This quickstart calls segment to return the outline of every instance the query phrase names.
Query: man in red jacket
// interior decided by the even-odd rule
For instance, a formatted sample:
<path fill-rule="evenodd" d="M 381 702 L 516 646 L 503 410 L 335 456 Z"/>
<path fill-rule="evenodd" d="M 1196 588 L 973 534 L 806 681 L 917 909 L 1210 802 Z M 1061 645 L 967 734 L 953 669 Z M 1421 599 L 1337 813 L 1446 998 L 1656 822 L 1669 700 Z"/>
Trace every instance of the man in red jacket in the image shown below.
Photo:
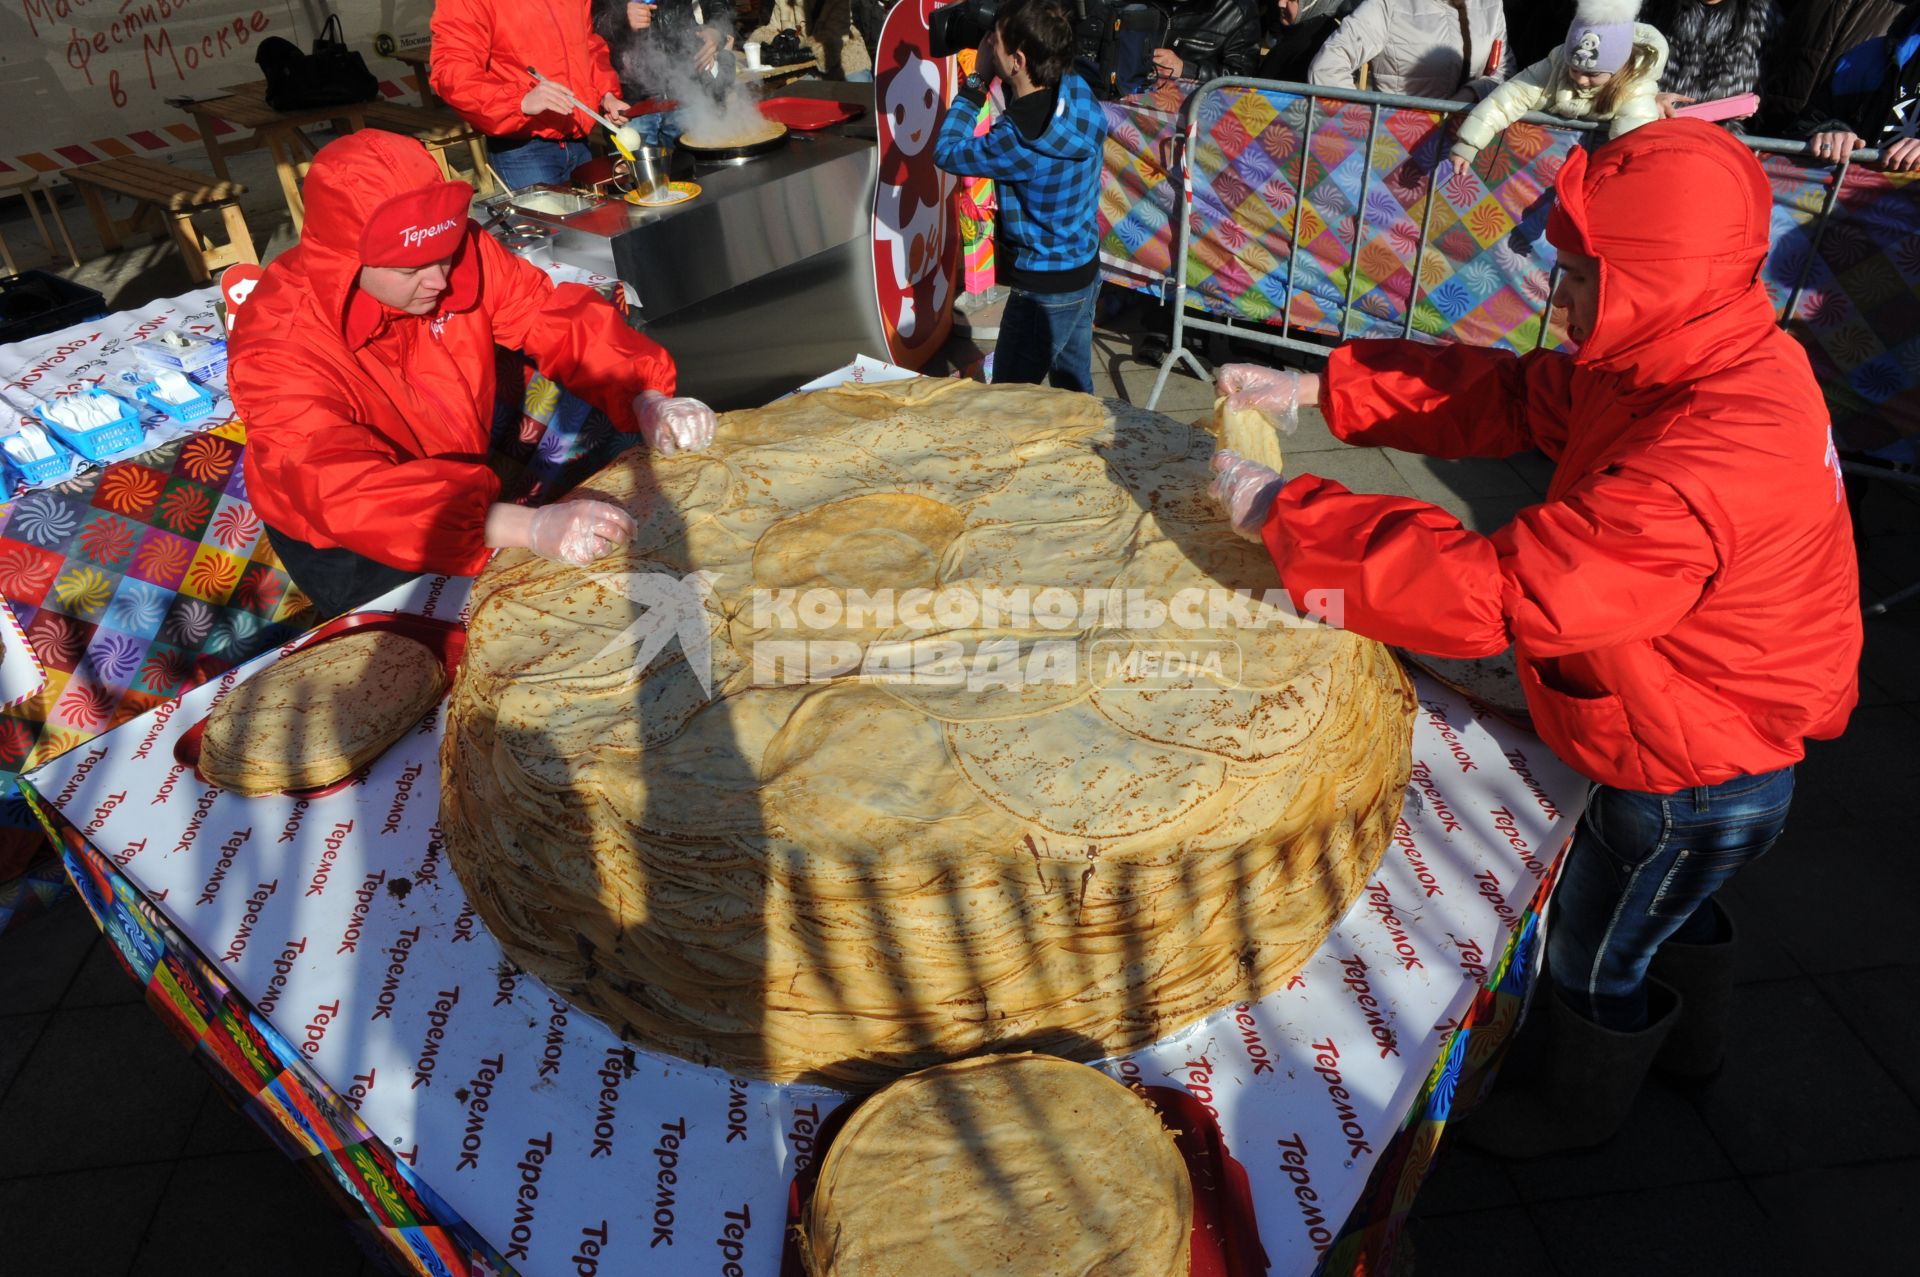
<path fill-rule="evenodd" d="M 573 106 L 561 84 L 582 102 L 594 104 L 615 125 L 625 124 L 627 107 L 604 40 L 592 30 L 590 0 L 536 0 L 511 6 L 499 0 L 437 0 L 430 24 L 433 39 L 430 78 L 433 90 L 488 139 L 489 159 L 502 179 L 515 189 L 539 183 L 566 184 L 573 170 L 592 157 L 585 144 L 593 122 Z M 536 83 L 526 70 L 530 65 L 554 83 Z"/>
<path fill-rule="evenodd" d="M 546 557 L 584 564 L 624 542 L 634 529 L 624 510 L 596 501 L 568 501 L 536 510 L 499 502 L 500 482 L 486 461 L 495 396 L 495 345 L 525 350 L 545 373 L 606 412 L 620 431 L 638 431 L 662 454 L 703 447 L 713 438 L 715 416 L 698 401 L 674 397 L 675 367 L 667 351 L 629 327 L 614 307 L 584 285 L 554 285 L 541 270 L 513 256 L 468 221 L 471 186 L 445 180 L 420 142 L 367 129 L 329 144 L 316 156 L 306 182 L 308 214 L 300 242 L 272 263 L 238 315 L 230 341 L 229 389 L 249 433 L 244 477 L 272 544 L 297 584 L 328 615 L 338 614 L 423 572 L 473 575 L 496 546 L 522 546 Z"/>
<path fill-rule="evenodd" d="M 1557 890 L 1546 946 L 1550 988 L 1526 1035 L 1545 1050 L 1528 1088 L 1506 1090 L 1463 1128 L 1472 1142 L 1513 1157 L 1597 1144 L 1618 1128 L 1651 1065 L 1701 1077 L 1718 1068 L 1730 980 L 1730 924 L 1711 896 L 1740 866 L 1764 853 L 1781 832 L 1804 739 L 1837 737 L 1856 701 L 1861 630 L 1854 549 L 1824 402 L 1801 347 L 1778 328 L 1758 270 L 1768 247 L 1770 189 L 1745 147 L 1711 124 L 1663 120 L 1565 162 L 1547 229 L 1564 271 L 1559 293 L 1578 353 L 1500 351 L 1399 341 L 1353 342 L 1334 353 L 1322 380 L 1243 365 L 1222 369 L 1220 387 L 1244 406 L 1318 402 L 1341 440 L 1448 457 L 1502 456 L 1537 447 L 1558 464 L 1546 499 L 1489 537 L 1472 533 L 1441 509 L 1412 499 L 1358 494 L 1309 474 L 1287 481 L 1228 452 L 1216 455 L 1216 491 L 1241 533 L 1265 541 L 1288 591 L 1344 590 L 1346 625 L 1367 636 L 1443 657 L 1488 657 L 1511 646 L 1537 730 L 1558 755 L 1595 782 Z"/>

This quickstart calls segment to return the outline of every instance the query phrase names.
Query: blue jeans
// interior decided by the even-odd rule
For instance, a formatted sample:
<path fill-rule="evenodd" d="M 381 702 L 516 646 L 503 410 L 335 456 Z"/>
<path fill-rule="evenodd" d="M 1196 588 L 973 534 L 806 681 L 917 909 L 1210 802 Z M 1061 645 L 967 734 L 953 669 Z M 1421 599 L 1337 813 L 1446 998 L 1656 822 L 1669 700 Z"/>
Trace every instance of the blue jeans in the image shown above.
<path fill-rule="evenodd" d="M 541 184 L 569 185 L 573 170 L 591 159 L 593 155 L 583 141 L 576 140 L 564 142 L 551 139 L 536 138 L 522 142 L 511 139 L 489 139 L 487 145 L 489 161 L 502 180 L 515 190 Z"/>
<path fill-rule="evenodd" d="M 1704 906 L 1720 885 L 1771 847 L 1783 829 L 1793 790 L 1794 771 L 1790 768 L 1665 795 L 1594 786 L 1554 894 L 1547 944 L 1548 975 L 1559 996 L 1582 1016 L 1612 1030 L 1632 1032 L 1646 1025 L 1646 969 L 1656 950 L 1671 937 L 1681 943 L 1709 943 L 1715 938 L 1713 911 Z"/>
<path fill-rule="evenodd" d="M 1097 277 L 1081 289 L 1062 293 L 1033 293 L 1014 288 L 1006 301 L 993 358 L 993 384 L 1040 384 L 1049 382 L 1056 388 L 1091 392 L 1091 340 L 1095 305 L 1101 282 Z"/>
<path fill-rule="evenodd" d="M 633 117 L 631 123 L 639 134 L 644 145 L 670 148 L 676 145 L 678 138 L 685 130 L 683 110 L 676 108 L 669 111 L 653 112 Z"/>

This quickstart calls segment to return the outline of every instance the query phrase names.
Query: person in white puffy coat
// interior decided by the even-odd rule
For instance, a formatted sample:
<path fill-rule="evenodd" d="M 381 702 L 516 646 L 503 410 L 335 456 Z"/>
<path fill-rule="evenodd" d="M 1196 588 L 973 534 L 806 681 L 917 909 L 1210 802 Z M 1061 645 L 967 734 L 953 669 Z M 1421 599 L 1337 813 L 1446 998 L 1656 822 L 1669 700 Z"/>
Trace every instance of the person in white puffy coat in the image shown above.
<path fill-rule="evenodd" d="M 1504 130 L 1528 112 L 1542 112 L 1567 118 L 1607 121 L 1611 138 L 1663 117 L 1658 100 L 1660 80 L 1668 58 L 1668 44 L 1658 28 L 1634 21 L 1638 8 L 1637 0 L 1582 0 L 1564 44 L 1490 93 L 1462 121 L 1451 153 L 1454 160 L 1468 164 Z"/>
<path fill-rule="evenodd" d="M 1478 101 L 1514 70 L 1501 0 L 1364 0 L 1334 31 L 1310 64 L 1309 79 L 1315 85 L 1346 88 L 1365 87 L 1375 92 L 1465 102 Z M 1362 69 L 1369 73 L 1368 84 L 1360 86 Z"/>

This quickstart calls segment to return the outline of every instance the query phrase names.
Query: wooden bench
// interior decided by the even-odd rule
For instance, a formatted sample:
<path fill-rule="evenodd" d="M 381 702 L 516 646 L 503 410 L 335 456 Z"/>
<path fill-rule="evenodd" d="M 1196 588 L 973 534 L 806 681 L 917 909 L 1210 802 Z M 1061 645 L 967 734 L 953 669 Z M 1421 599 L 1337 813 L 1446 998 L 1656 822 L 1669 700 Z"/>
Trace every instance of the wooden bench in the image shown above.
<path fill-rule="evenodd" d="M 239 262 L 258 263 L 258 256 L 237 199 L 247 188 L 238 182 L 207 177 L 189 170 L 141 157 L 101 160 L 67 170 L 66 177 L 80 192 L 107 252 L 119 250 L 123 237 L 145 228 L 156 215 L 163 218 L 190 271 L 201 282 L 210 282 L 212 271 Z M 191 219 L 196 212 L 218 210 L 226 229 L 227 243 L 218 246 L 202 238 Z M 124 196 L 136 202 L 132 216 L 116 221 L 106 209 L 103 191 Z"/>
<path fill-rule="evenodd" d="M 51 253 L 57 251 L 52 237 L 38 209 L 36 197 L 44 197 L 69 259 L 76 268 L 81 264 L 53 191 L 43 184 L 46 175 L 31 170 L 15 170 L 0 174 L 0 196 L 20 193 L 42 239 Z M 2 234 L 0 237 L 0 262 L 4 263 L 6 275 L 18 274 L 18 268 Z"/>
<path fill-rule="evenodd" d="M 379 101 L 363 106 L 363 119 L 366 127 L 382 129 L 416 138 L 426 147 L 447 179 L 452 180 L 456 175 L 447 153 L 457 149 L 465 149 L 473 167 L 473 182 L 479 195 L 491 194 L 492 189 L 483 136 L 463 119 L 450 111 L 425 108 L 387 101 Z"/>

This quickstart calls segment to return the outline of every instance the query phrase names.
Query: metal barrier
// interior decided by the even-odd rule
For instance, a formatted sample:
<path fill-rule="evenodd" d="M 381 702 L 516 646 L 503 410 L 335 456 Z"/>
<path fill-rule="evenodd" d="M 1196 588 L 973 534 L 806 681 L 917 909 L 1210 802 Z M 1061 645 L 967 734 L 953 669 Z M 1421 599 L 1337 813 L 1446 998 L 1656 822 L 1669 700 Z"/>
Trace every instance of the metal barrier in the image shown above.
<path fill-rule="evenodd" d="M 1450 136 L 1445 117 L 1472 109 L 1462 103 L 1229 76 L 1202 84 L 1182 105 L 1175 214 L 1180 223 L 1173 260 L 1173 345 L 1160 367 L 1147 405 L 1155 406 L 1175 363 L 1183 361 L 1203 380 L 1210 374 L 1184 344 L 1188 332 L 1211 333 L 1301 353 L 1324 354 L 1327 342 L 1362 335 L 1395 335 L 1381 330 L 1392 319 L 1393 297 L 1374 290 L 1374 314 L 1356 308 L 1356 290 L 1362 275 L 1362 255 L 1368 240 L 1369 196 L 1385 178 L 1375 172 L 1386 112 L 1418 112 L 1434 117 L 1418 140 L 1410 141 L 1412 117 L 1401 115 L 1391 122 L 1407 125 L 1393 136 L 1394 147 L 1407 153 L 1407 164 L 1421 179 L 1418 228 L 1396 335 L 1412 336 L 1419 325 L 1423 289 L 1434 265 L 1433 218 L 1440 194 L 1433 179 Z M 1302 112 L 1297 159 L 1291 173 L 1273 175 L 1291 182 L 1291 210 L 1276 227 L 1242 226 L 1229 219 L 1204 224 L 1195 207 L 1195 173 L 1211 155 L 1218 155 L 1224 171 L 1235 161 L 1199 131 L 1202 117 L 1218 121 L 1232 110 L 1231 102 L 1214 109 L 1212 104 L 1228 99 L 1242 104 L 1257 94 L 1278 121 L 1294 108 Z M 1366 110 L 1366 124 L 1357 192 L 1338 219 L 1350 224 L 1348 248 L 1336 325 L 1321 324 L 1319 343 L 1295 335 L 1295 305 L 1302 293 L 1302 227 L 1310 214 L 1324 226 L 1333 223 L 1310 206 L 1317 125 L 1341 124 L 1355 106 Z M 1218 245 L 1219 232 L 1230 227 L 1230 237 L 1264 249 L 1274 230 L 1282 230 L 1287 267 L 1277 332 L 1269 321 L 1236 323 L 1221 298 L 1194 284 L 1196 272 L 1204 276 L 1208 264 L 1196 257 L 1196 243 L 1212 246 L 1216 259 L 1229 249 Z M 1814 228 L 1779 310 L 1782 324 L 1793 322 L 1819 259 L 1821 244 L 1848 177 L 1858 162 L 1877 160 L 1879 152 L 1863 149 L 1836 167 L 1821 206 L 1809 216 Z M 1544 290 L 1524 279 L 1508 291 L 1530 307 L 1524 318 L 1507 325 L 1512 333 L 1531 331 L 1534 348 L 1549 342 L 1549 315 L 1559 274 L 1543 252 Z M 1598 125 L 1535 113 L 1522 117 L 1521 125 L 1546 138 L 1545 147 L 1562 154 Z M 1762 154 L 1799 155 L 1809 152 L 1807 143 L 1750 137 L 1746 143 Z M 1510 130 L 1478 157 L 1476 172 L 1495 171 L 1514 133 Z M 1485 200 L 1472 211 L 1495 220 L 1509 209 L 1484 209 Z M 1451 322 L 1428 335 L 1461 337 Z M 1489 262 L 1479 276 L 1483 283 L 1504 264 Z M 1487 198 L 1498 203 L 1503 182 L 1488 186 Z M 1518 315 L 1513 302 L 1503 298 L 1504 320 Z M 1544 192 L 1535 205 L 1544 219 Z M 1411 212 L 1395 195 L 1389 202 Z M 1228 310 L 1225 320 L 1207 315 Z"/>

